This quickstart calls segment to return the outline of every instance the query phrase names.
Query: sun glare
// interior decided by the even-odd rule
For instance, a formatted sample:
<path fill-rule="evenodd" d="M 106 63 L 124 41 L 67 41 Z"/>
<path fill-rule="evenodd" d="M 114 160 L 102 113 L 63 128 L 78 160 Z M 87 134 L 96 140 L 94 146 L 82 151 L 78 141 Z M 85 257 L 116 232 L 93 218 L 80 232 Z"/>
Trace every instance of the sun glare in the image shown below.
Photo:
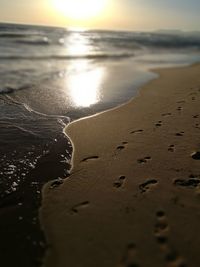
<path fill-rule="evenodd" d="M 58 11 L 69 19 L 78 20 L 88 19 L 101 15 L 106 5 L 107 0 L 53 0 L 53 4 L 54 6 Z"/>
<path fill-rule="evenodd" d="M 65 43 L 66 49 L 66 54 L 72 56 L 86 56 L 86 58 L 73 60 L 68 62 L 66 66 L 66 80 L 64 80 L 65 85 L 67 88 L 66 90 L 67 98 L 69 94 L 70 103 L 75 107 L 89 107 L 94 104 L 101 100 L 101 93 L 104 82 L 106 76 L 105 67 L 94 63 L 87 59 L 87 55 L 92 54 L 90 43 L 87 38 L 87 37 L 80 33 L 76 32 L 71 32 L 67 39 L 67 42 Z"/>
<path fill-rule="evenodd" d="M 67 86 L 69 90 L 72 102 L 75 107 L 88 107 L 96 103 L 100 100 L 101 89 L 104 77 L 104 68 L 102 67 L 96 67 L 91 65 L 87 62 L 82 61 L 80 61 L 74 62 L 73 67 L 75 71 L 69 75 L 68 79 L 67 80 Z"/>

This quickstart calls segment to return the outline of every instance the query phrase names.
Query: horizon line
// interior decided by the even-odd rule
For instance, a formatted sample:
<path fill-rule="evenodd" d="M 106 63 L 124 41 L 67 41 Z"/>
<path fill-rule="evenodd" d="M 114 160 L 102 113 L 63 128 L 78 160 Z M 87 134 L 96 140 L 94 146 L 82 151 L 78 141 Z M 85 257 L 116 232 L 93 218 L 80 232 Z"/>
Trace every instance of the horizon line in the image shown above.
<path fill-rule="evenodd" d="M 44 27 L 55 28 L 59 28 L 74 31 L 109 31 L 134 32 L 157 32 L 161 31 L 168 32 L 200 32 L 200 28 L 199 30 L 193 29 L 187 30 L 179 28 L 169 28 L 151 29 L 125 29 L 120 28 L 116 29 L 110 28 L 93 28 L 73 26 L 66 26 L 54 25 L 35 23 L 16 22 L 10 21 L 0 21 L 0 24 L 6 24 L 28 26 Z"/>

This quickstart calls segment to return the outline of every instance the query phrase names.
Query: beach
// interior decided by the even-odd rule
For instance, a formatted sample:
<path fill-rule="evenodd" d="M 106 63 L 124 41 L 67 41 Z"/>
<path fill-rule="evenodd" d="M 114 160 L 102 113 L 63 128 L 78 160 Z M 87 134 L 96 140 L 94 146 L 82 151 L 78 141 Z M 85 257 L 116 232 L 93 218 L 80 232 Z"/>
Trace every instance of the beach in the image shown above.
<path fill-rule="evenodd" d="M 57 200 L 57 189 L 61 190 L 65 184 L 74 180 L 75 174 L 84 169 L 86 177 L 92 172 L 95 177 L 94 184 L 105 197 L 105 205 L 111 210 L 112 218 L 116 216 L 106 198 L 112 192 L 111 202 L 115 201 L 114 197 L 121 199 L 131 180 L 136 192 L 143 191 L 143 185 L 136 185 L 143 180 L 150 179 L 153 186 L 157 186 L 156 178 L 136 175 L 139 170 L 143 173 L 144 167 L 155 168 L 156 156 L 149 150 L 154 140 L 165 128 L 170 129 L 167 120 L 173 119 L 175 114 L 183 116 L 186 112 L 187 103 L 178 103 L 172 116 L 163 111 L 164 116 L 158 115 L 160 109 L 167 109 L 159 99 L 160 105 L 154 105 L 158 100 L 157 90 L 138 89 L 160 76 L 154 69 L 162 69 L 188 66 L 200 61 L 200 32 L 174 31 L 134 31 L 78 29 L 32 25 L 5 23 L 0 23 L 0 166 L 0 232 L 1 240 L 0 251 L 1 263 L 5 266 L 22 266 L 37 267 L 41 266 L 45 253 L 48 249 L 48 243 L 54 243 L 53 239 L 47 242 L 42 227 L 47 223 L 40 224 L 39 209 L 44 198 L 43 209 L 50 214 L 51 198 L 54 194 Z M 70 184 L 69 189 L 70 202 L 69 207 L 75 202 L 73 211 L 79 219 L 79 204 L 83 203 L 86 211 L 95 209 L 94 216 L 103 218 L 104 210 L 100 216 L 93 197 L 87 200 L 80 186 L 80 203 L 77 195 L 79 191 L 71 189 Z M 171 157 L 180 152 L 171 141 L 165 155 Z M 46 194 L 42 194 L 43 185 L 50 182 L 50 203 Z M 188 136 L 174 130 L 177 142 Z M 193 114 L 194 128 L 198 132 L 198 114 Z M 134 150 L 132 161 L 132 173 L 130 165 L 131 156 L 126 155 L 130 148 Z M 124 155 L 127 160 L 123 164 L 119 162 Z M 124 104 L 134 97 L 133 104 Z M 73 237 L 68 245 L 70 249 L 74 242 Z M 152 99 L 151 103 L 142 100 L 146 94 L 145 99 Z M 95 245 L 92 247 L 103 248 L 103 244 Z M 173 72 L 173 79 L 178 78 L 177 74 Z M 126 172 L 123 166 L 130 169 L 130 173 Z M 198 177 L 194 178 L 194 183 L 198 184 Z M 166 93 L 171 85 L 167 82 Z M 126 218 L 132 225 L 133 219 Z M 54 204 L 63 207 L 56 200 Z M 106 119 L 97 123 L 98 118 Z M 100 172 L 103 167 L 105 175 Z M 85 186 L 91 186 L 88 181 Z M 126 201 L 132 201 L 130 196 Z M 191 83 L 196 81 L 194 76 Z M 171 108 L 171 99 L 168 104 Z M 113 236 L 109 239 L 114 242 Z M 125 246 L 121 239 L 120 244 Z M 182 85 L 186 82 L 179 81 Z M 124 216 L 119 211 L 119 216 Z M 62 241 L 65 242 L 65 234 Z M 60 186 L 64 180 L 64 185 Z M 119 230 L 116 225 L 115 230 Z"/>
<path fill-rule="evenodd" d="M 125 267 L 161 267 L 165 266 L 174 267 L 181 267 L 186 266 L 195 267 L 199 266 L 200 258 L 199 251 L 200 237 L 199 233 L 200 173 L 200 146 L 199 142 L 200 124 L 200 64 L 195 64 L 191 66 L 154 70 L 160 77 L 151 81 L 140 89 L 138 95 L 127 103 L 111 110 L 70 123 L 65 130 L 73 145 L 72 168 L 70 174 L 66 179 L 47 183 L 43 189 L 42 205 L 40 211 L 40 220 L 47 239 L 48 248 L 44 262 L 44 267 L 110 267 L 114 266 Z"/>

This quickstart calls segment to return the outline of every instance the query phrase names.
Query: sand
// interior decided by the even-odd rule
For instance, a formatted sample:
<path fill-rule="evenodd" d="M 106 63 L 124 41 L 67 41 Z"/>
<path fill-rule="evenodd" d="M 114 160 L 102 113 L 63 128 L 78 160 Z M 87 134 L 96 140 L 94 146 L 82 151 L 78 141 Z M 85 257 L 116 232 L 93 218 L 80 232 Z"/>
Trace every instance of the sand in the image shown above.
<path fill-rule="evenodd" d="M 43 188 L 43 200 L 40 212 L 41 220 L 49 245 L 45 260 L 46 267 L 157 267 L 169 266 L 176 267 L 186 266 L 195 267 L 200 266 L 200 255 L 199 251 L 200 239 L 199 229 L 200 213 L 200 158 L 197 152 L 200 151 L 200 65 L 195 65 L 188 67 L 156 70 L 160 77 L 144 86 L 136 98 L 117 108 L 70 124 L 65 131 L 72 141 L 74 146 L 73 165 L 70 176 L 62 183 L 58 182 L 51 186 L 50 182 Z"/>

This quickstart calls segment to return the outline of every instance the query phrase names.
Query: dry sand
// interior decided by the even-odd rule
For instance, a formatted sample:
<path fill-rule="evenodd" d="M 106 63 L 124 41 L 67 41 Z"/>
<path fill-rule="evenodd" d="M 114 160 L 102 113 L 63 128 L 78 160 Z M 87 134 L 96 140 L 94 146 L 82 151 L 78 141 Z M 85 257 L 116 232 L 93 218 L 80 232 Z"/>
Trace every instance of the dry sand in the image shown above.
<path fill-rule="evenodd" d="M 70 176 L 60 185 L 51 188 L 51 183 L 47 184 L 43 191 L 43 201 L 41 211 L 41 220 L 50 246 L 46 256 L 45 267 L 161 267 L 166 266 L 181 267 L 185 266 L 196 267 L 200 266 L 200 255 L 199 251 L 200 243 L 200 155 L 194 153 L 200 150 L 200 65 L 194 65 L 189 67 L 158 70 L 160 77 L 143 87 L 140 91 L 139 96 L 122 106 L 95 116 L 72 123 L 67 127 L 66 132 L 74 144 L 73 168 Z"/>

